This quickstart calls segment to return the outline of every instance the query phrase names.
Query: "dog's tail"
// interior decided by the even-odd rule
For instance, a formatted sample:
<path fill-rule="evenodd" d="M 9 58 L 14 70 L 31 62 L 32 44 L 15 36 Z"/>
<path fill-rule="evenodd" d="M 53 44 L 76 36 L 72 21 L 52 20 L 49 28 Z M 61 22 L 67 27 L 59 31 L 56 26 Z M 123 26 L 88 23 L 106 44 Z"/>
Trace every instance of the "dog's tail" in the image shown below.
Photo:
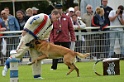
<path fill-rule="evenodd" d="M 91 54 L 89 53 L 82 54 L 78 52 L 75 52 L 77 56 L 81 57 L 79 58 L 84 58 L 89 56 Z"/>

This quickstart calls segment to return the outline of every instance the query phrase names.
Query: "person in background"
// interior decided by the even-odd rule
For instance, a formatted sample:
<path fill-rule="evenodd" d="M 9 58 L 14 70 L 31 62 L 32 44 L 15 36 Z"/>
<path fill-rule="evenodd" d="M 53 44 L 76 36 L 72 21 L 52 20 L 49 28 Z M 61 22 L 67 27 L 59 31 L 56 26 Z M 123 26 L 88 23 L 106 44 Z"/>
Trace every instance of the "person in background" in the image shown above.
<path fill-rule="evenodd" d="M 108 2 L 108 0 L 102 0 L 102 5 L 100 7 L 104 9 L 104 14 L 103 18 L 107 19 L 106 20 L 106 24 L 107 22 L 108 26 L 110 25 L 110 21 L 108 17 L 108 16 L 111 10 L 113 10 L 111 7 L 107 6 Z M 110 41 L 109 37 L 110 39 L 109 35 L 110 37 L 109 32 L 106 32 L 102 35 L 104 35 L 103 40 L 104 38 L 104 42 L 103 42 L 105 49 L 104 56 L 107 57 L 108 57 L 109 53 Z M 111 29 L 107 28 L 105 29 L 103 30 L 105 31 L 109 31 Z"/>
<path fill-rule="evenodd" d="M 89 3 L 86 7 L 86 10 L 87 12 L 83 14 L 82 19 L 82 20 L 86 25 L 86 27 L 91 27 L 91 22 L 92 18 L 94 15 L 92 7 Z M 92 38 L 92 34 L 88 34 L 88 33 L 87 34 L 85 38 L 86 42 L 85 40 L 86 44 L 86 49 L 85 47 L 86 51 L 87 52 L 92 52 L 93 47 L 92 49 L 94 43 L 93 42 Z M 86 29 L 87 33 L 88 32 L 91 32 L 91 29 Z"/>
<path fill-rule="evenodd" d="M 71 42 L 75 42 L 75 34 L 71 19 L 69 19 L 71 18 L 67 16 L 63 13 L 62 6 L 61 4 L 57 4 L 55 7 L 61 14 L 61 16 L 58 21 L 54 22 L 53 25 L 53 30 L 51 31 L 50 38 L 50 42 L 52 42 L 57 45 L 60 45 L 65 47 L 70 48 Z M 60 59 L 53 59 L 52 62 L 51 70 L 56 70 L 57 68 L 58 60 Z"/>
<path fill-rule="evenodd" d="M 91 22 L 92 18 L 94 15 L 92 7 L 89 3 L 86 7 L 86 10 L 87 12 L 83 14 L 82 19 L 83 21 L 86 25 L 86 27 L 91 27 Z M 87 29 L 88 32 L 91 32 L 91 29 Z"/>
<path fill-rule="evenodd" d="M 78 19 L 81 20 L 82 20 L 81 14 L 80 10 L 78 10 L 74 13 L 76 14 Z"/>
<path fill-rule="evenodd" d="M 76 14 L 74 14 L 70 17 L 72 18 L 72 22 L 75 32 L 85 32 L 87 31 L 84 29 L 82 29 L 86 27 L 86 24 L 83 23 L 81 19 L 80 20 Z M 79 36 L 76 36 L 77 40 L 75 44 L 75 51 L 77 52 L 84 53 L 84 48 L 82 47 L 84 43 L 84 37 L 83 35 L 82 37 L 83 39 L 79 39 Z M 82 60 L 81 59 L 77 57 L 76 57 L 78 62 Z"/>
<path fill-rule="evenodd" d="M 0 18 L 0 32 L 2 32 L 6 30 L 6 27 L 3 20 Z M 3 36 L 3 34 L 0 34 L 0 45 L 1 43 L 0 47 L 0 51 L 2 50 L 2 40 L 1 36 Z M 0 56 L 1 60 L 1 64 L 5 64 L 4 63 L 3 61 L 5 60 L 1 57 L 3 57 L 2 52 L 0 52 L 1 55 Z"/>
<path fill-rule="evenodd" d="M 81 16 L 82 17 L 84 13 L 88 12 L 86 11 L 86 7 L 88 4 L 92 5 L 92 10 L 95 11 L 96 7 L 100 6 L 101 4 L 101 0 L 81 0 L 80 4 Z"/>
<path fill-rule="evenodd" d="M 117 37 L 120 45 L 121 57 L 124 57 L 124 41 L 123 28 L 119 27 L 120 24 L 121 25 L 124 25 L 124 11 L 123 13 L 124 7 L 121 5 L 119 5 L 117 9 L 118 10 L 114 10 L 110 11 L 109 15 L 110 25 L 111 26 L 118 26 L 115 28 L 110 28 L 111 31 L 117 31 L 115 32 L 111 32 L 110 35 L 110 50 L 108 58 L 109 56 L 110 58 L 113 57 L 114 53 L 114 51 L 115 41 Z"/>
<path fill-rule="evenodd" d="M 39 10 L 38 8 L 34 7 L 32 7 L 33 15 L 37 15 Z"/>
<path fill-rule="evenodd" d="M 92 21 L 91 23 L 92 27 L 101 27 L 98 29 L 92 29 L 93 32 L 104 31 L 108 25 L 106 19 L 103 18 L 104 14 L 104 9 L 99 7 L 97 7 L 95 12 L 97 13 L 93 16 Z M 104 39 L 103 41 L 104 35 L 102 34 L 96 34 L 93 36 L 91 37 L 95 40 L 93 40 L 94 42 L 94 49 L 93 47 L 94 51 L 94 56 L 96 56 L 99 60 L 101 53 L 101 52 L 105 52 L 104 49 L 106 47 L 102 47 L 104 46 L 104 41 L 103 43 Z"/>
<path fill-rule="evenodd" d="M 4 22 L 0 17 L 0 31 L 5 31 L 6 29 L 6 27 Z"/>
<path fill-rule="evenodd" d="M 77 6 L 74 6 L 74 12 L 79 11 L 79 6 L 75 5 Z"/>
<path fill-rule="evenodd" d="M 4 10 L 2 10 L 1 13 L 1 17 L 4 22 L 6 27 L 6 31 L 20 31 L 20 27 L 18 22 L 16 18 L 14 16 L 8 15 L 6 11 Z M 3 39 L 5 39 L 8 45 L 7 46 L 7 54 L 5 55 L 9 56 L 9 51 L 14 49 L 17 47 L 15 46 L 16 45 L 17 42 L 18 43 L 19 40 L 18 37 L 6 37 Z M 3 35 L 7 36 L 13 36 L 18 35 L 13 33 L 8 34 L 10 33 L 6 34 Z M 13 44 L 12 46 L 11 44 L 15 43 L 15 44 L 14 46 Z"/>
<path fill-rule="evenodd" d="M 100 7 L 104 9 L 104 16 L 103 16 L 106 20 L 108 25 L 110 25 L 110 21 L 108 17 L 109 14 L 111 10 L 114 10 L 109 6 L 107 6 L 108 2 L 108 0 L 102 0 L 102 5 Z M 109 30 L 109 29 L 108 28 L 108 30 Z"/>
<path fill-rule="evenodd" d="M 13 16 L 9 16 L 5 10 L 2 10 L 1 13 L 1 17 L 5 24 L 7 29 L 5 30 L 10 31 L 19 31 L 20 29 L 19 23 L 18 23 L 17 19 Z"/>
<path fill-rule="evenodd" d="M 75 8 L 71 7 L 67 10 L 69 11 L 65 14 L 68 16 L 71 18 L 71 17 L 74 13 L 74 9 Z"/>
<path fill-rule="evenodd" d="M 10 10 L 9 7 L 5 7 L 4 9 L 6 12 L 8 16 L 13 16 L 10 14 Z"/>
<path fill-rule="evenodd" d="M 27 8 L 26 11 L 26 16 L 30 16 L 29 17 L 33 16 L 33 12 L 32 8 Z"/>
<path fill-rule="evenodd" d="M 23 30 L 24 28 L 25 23 L 26 23 L 29 18 L 29 17 L 24 15 L 26 14 L 24 13 L 20 10 L 19 9 L 16 13 L 16 17 L 18 21 L 20 26 L 20 30 Z"/>

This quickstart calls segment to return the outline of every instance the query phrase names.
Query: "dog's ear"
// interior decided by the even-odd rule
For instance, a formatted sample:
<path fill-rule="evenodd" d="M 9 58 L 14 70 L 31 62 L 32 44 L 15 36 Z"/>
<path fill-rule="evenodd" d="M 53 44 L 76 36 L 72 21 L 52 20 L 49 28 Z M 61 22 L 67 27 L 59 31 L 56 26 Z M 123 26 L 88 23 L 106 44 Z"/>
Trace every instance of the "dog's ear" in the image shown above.
<path fill-rule="evenodd" d="M 37 40 L 36 42 L 35 40 L 35 44 L 39 44 L 41 43 Z"/>

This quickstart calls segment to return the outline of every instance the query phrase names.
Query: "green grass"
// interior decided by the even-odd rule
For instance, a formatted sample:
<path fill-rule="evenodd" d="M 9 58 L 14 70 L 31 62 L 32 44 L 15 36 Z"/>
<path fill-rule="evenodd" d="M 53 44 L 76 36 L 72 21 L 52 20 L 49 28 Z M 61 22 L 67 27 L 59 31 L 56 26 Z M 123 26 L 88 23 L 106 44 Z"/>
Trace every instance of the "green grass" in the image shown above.
<path fill-rule="evenodd" d="M 56 70 L 51 71 L 50 69 L 51 65 L 52 64 L 43 64 L 42 67 L 42 73 L 41 73 L 43 78 L 44 78 L 43 80 L 39 80 L 33 79 L 32 73 L 32 69 L 31 66 L 23 65 L 19 65 L 19 82 L 124 82 L 124 61 L 120 61 L 120 73 L 121 73 L 120 75 L 108 76 L 98 76 L 94 74 L 93 68 L 94 62 L 80 62 L 76 63 L 76 66 L 79 68 L 80 72 L 80 77 L 76 77 L 76 73 L 74 70 L 70 75 L 66 76 L 66 74 L 68 71 L 68 70 L 67 66 L 62 63 L 59 63 L 58 65 L 58 69 Z M 8 72 L 6 77 L 2 77 L 1 75 L 0 76 L 0 82 L 10 82 L 9 71 Z M 101 62 L 96 65 L 96 69 L 98 73 L 102 74 L 102 62 Z M 0 69 L 0 74 L 1 74 L 1 72 L 3 68 L 3 66 L 1 66 Z"/>

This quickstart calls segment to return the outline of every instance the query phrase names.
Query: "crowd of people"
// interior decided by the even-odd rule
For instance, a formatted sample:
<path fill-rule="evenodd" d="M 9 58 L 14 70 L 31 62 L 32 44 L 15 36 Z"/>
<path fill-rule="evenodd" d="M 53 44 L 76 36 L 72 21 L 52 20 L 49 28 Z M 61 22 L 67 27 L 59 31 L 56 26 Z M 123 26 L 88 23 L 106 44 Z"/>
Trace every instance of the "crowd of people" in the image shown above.
<path fill-rule="evenodd" d="M 12 57 L 16 58 L 17 57 L 22 57 L 22 53 L 23 55 L 26 50 L 29 50 L 31 55 L 31 59 L 34 60 L 37 56 L 32 54 L 37 53 L 34 49 L 26 49 L 28 48 L 20 45 L 25 44 L 23 43 L 27 42 L 31 41 L 32 37 L 36 39 L 36 37 L 40 38 L 44 40 L 49 40 L 49 41 L 54 43 L 54 44 L 63 46 L 79 52 L 83 53 L 81 49 L 82 49 L 84 39 L 79 42 L 76 42 L 76 40 L 79 40 L 78 36 L 75 35 L 75 32 L 81 31 L 82 32 L 89 32 L 108 31 L 118 31 L 116 32 L 102 34 L 98 34 L 88 37 L 82 37 L 85 38 L 87 40 L 91 38 L 95 41 L 95 45 L 93 49 L 96 50 L 93 52 L 100 52 L 99 49 L 100 47 L 96 46 L 99 45 L 105 45 L 104 50 L 105 51 L 107 51 L 106 55 L 111 58 L 112 56 L 113 58 L 114 50 L 114 46 L 116 37 L 120 38 L 119 40 L 121 53 L 121 57 L 124 57 L 124 50 L 123 52 L 124 47 L 124 43 L 123 38 L 124 40 L 123 32 L 123 28 L 119 27 L 120 26 L 118 25 L 124 25 L 124 11 L 123 13 L 124 7 L 121 5 L 119 5 L 117 9 L 118 10 L 113 10 L 112 8 L 107 5 L 108 1 L 109 0 L 102 0 L 102 5 L 97 5 L 97 6 L 91 2 L 87 0 L 81 0 L 82 2 L 80 3 L 85 5 L 81 6 L 83 7 L 79 9 L 79 6 L 69 7 L 65 12 L 61 9 L 64 7 L 60 4 L 55 4 L 57 5 L 55 7 L 56 11 L 52 11 L 50 15 L 47 15 L 42 13 L 38 14 L 38 11 L 39 9 L 35 7 L 29 8 L 28 7 L 25 11 L 23 10 L 18 10 L 16 13 L 16 17 L 12 16 L 9 12 L 9 8 L 7 7 L 6 7 L 1 11 L 0 26 L 0 31 L 16 31 L 23 30 L 22 35 L 26 37 L 24 37 L 21 38 L 19 45 L 17 49 L 17 53 L 11 56 Z M 38 65 L 33 64 L 33 72 L 34 78 L 41 78 L 40 72 L 41 68 L 40 62 L 39 60 Z M 29 30 L 34 31 L 35 28 L 30 28 L 32 27 L 36 26 L 35 25 L 41 29 L 42 27 L 45 28 L 51 27 L 51 29 L 46 29 L 38 30 L 38 32 L 41 31 L 41 33 L 36 33 L 35 31 L 33 35 L 31 31 Z M 53 59 L 52 63 L 51 70 L 56 70 L 57 68 L 58 59 Z M 2 72 L 4 77 L 5 76 L 8 68 L 9 68 L 8 64 L 7 63 L 4 67 L 3 72 Z M 98 27 L 98 29 L 83 29 L 87 27 Z M 108 26 L 119 26 L 118 27 L 113 28 L 105 28 Z M 97 58 L 100 58 L 100 54 L 99 53 L 95 53 L 95 56 L 97 56 Z M 104 42 L 103 42 L 99 40 L 98 42 L 98 38 L 100 39 L 104 39 Z M 86 44 L 90 46 L 92 42 L 86 42 L 88 43 Z M 20 47 L 23 47 L 23 53 L 20 49 Z M 27 36 L 30 36 L 31 38 L 27 40 Z M 40 23 L 44 21 L 45 24 L 43 25 Z M 90 50 L 85 51 L 90 53 Z M 83 1 L 87 3 L 88 4 L 84 4 Z M 80 59 L 78 58 L 76 59 L 80 61 Z M 49 21 L 49 22 L 46 23 L 46 21 Z M 109 38 L 113 38 L 114 39 L 109 39 Z M 75 47 L 78 47 L 76 50 Z M 51 20 L 51 23 L 50 21 L 48 20 Z M 21 55 L 21 56 L 19 55 L 20 53 Z M 41 19 L 40 17 L 41 14 Z M 101 0 L 97 0 L 99 1 Z M 53 22 L 53 26 L 52 24 Z"/>

